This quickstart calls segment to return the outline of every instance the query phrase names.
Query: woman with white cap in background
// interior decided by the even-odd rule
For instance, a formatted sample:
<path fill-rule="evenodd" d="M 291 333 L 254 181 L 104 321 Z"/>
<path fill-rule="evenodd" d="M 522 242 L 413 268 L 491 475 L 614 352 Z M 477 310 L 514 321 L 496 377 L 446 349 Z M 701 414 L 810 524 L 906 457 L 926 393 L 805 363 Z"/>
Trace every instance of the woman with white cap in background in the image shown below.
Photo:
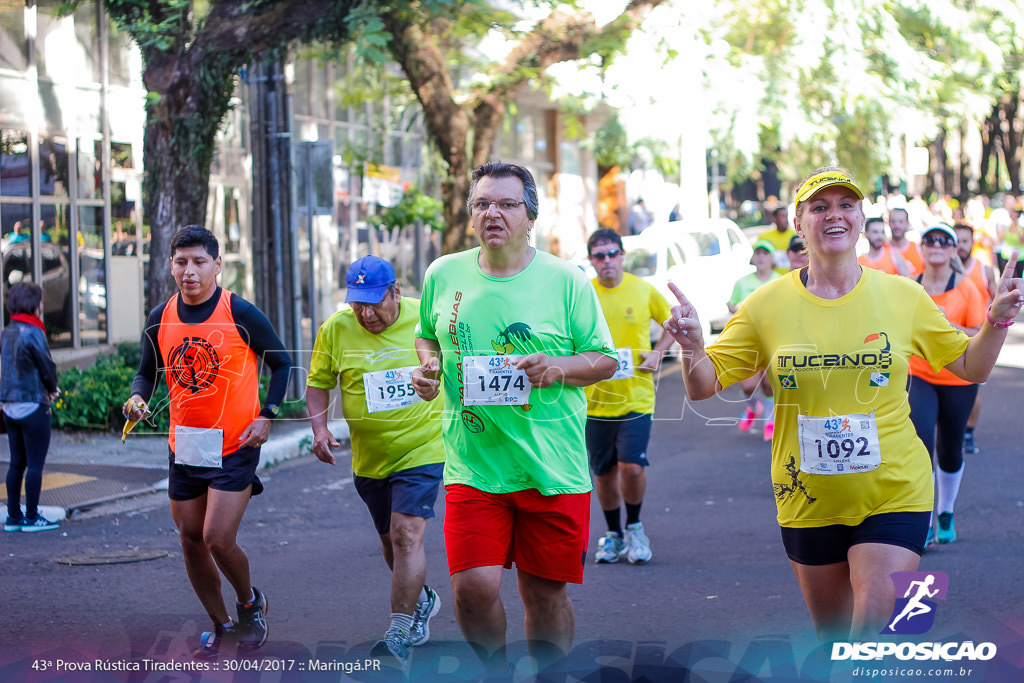
<path fill-rule="evenodd" d="M 936 540 L 941 544 L 952 543 L 956 537 L 953 512 L 963 473 L 963 436 L 978 390 L 978 385 L 961 379 L 945 368 L 935 370 L 923 359 L 915 355 L 910 358 L 910 382 L 909 395 L 912 420 L 919 438 L 937 462 L 936 477 L 936 508 L 939 514 L 937 528 L 933 517 L 929 524 L 926 548 Z M 953 326 L 970 336 L 976 335 L 984 323 L 988 296 L 979 290 L 973 281 L 962 274 L 961 262 L 956 252 L 957 234 L 952 228 L 943 223 L 925 229 L 920 242 L 924 271 L 916 278 Z"/>

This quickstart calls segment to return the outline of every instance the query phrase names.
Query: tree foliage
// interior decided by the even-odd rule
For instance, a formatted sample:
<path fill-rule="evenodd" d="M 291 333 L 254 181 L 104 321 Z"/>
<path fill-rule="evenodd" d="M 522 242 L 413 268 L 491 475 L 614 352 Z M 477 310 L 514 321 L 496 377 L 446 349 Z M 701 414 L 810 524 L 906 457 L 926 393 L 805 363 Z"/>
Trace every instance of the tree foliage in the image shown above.
<path fill-rule="evenodd" d="M 982 190 L 993 173 L 982 160 L 981 176 L 967 177 L 968 168 L 954 184 L 951 171 L 939 167 L 946 155 L 941 146 L 955 137 L 947 133 L 981 128 L 989 156 L 999 155 L 1011 171 L 1010 182 L 1017 187 L 1024 109 L 1019 105 L 1024 17 L 1019 4 L 993 0 L 955 0 L 941 4 L 919 0 L 849 0 L 819 3 L 802 0 L 719 1 L 712 5 L 672 0 L 657 30 L 647 25 L 644 30 L 666 34 L 666 24 L 675 21 L 695 32 L 708 49 L 702 65 L 711 144 L 726 161 L 731 176 L 736 183 L 755 175 L 764 158 L 777 163 L 782 176 L 792 183 L 812 166 L 836 162 L 851 169 L 866 184 L 882 176 L 905 177 L 905 148 L 930 146 L 934 163 L 930 189 L 936 192 L 964 189 L 972 182 Z M 675 40 L 662 47 L 664 59 L 692 59 Z M 650 132 L 646 130 L 630 130 L 631 142 Z"/>
<path fill-rule="evenodd" d="M 175 229 L 189 223 L 204 224 L 215 138 L 229 107 L 240 69 L 257 58 L 279 54 L 293 44 L 310 41 L 345 41 L 351 28 L 349 20 L 355 0 L 139 0 L 101 0 L 110 20 L 137 43 L 143 56 L 143 81 L 148 92 L 143 157 L 146 174 L 144 185 L 145 218 L 153 230 L 147 300 L 150 308 L 164 301 L 175 290 L 169 275 L 169 239 Z M 78 2 L 66 5 L 71 10 Z"/>
<path fill-rule="evenodd" d="M 538 2 L 533 9 L 544 15 L 533 20 L 482 1 L 459 3 L 460 12 L 439 12 L 420 0 L 405 3 L 389 5 L 381 15 L 391 56 L 401 67 L 424 112 L 425 126 L 447 168 L 441 189 L 445 208 L 444 251 L 453 252 L 471 245 L 465 201 L 472 169 L 488 160 L 510 103 L 529 85 L 543 81 L 546 69 L 556 64 L 593 57 L 599 60 L 612 59 L 651 9 L 666 0 L 631 0 L 616 19 L 599 27 L 592 15 L 567 4 Z M 482 40 L 504 39 L 504 57 L 494 60 L 480 48 Z"/>

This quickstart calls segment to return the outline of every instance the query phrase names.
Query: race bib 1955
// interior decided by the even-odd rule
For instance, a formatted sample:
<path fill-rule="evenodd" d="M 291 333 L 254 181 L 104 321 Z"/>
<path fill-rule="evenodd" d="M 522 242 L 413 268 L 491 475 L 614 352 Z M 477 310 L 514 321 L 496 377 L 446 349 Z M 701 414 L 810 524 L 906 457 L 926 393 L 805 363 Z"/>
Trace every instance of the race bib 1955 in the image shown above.
<path fill-rule="evenodd" d="M 371 413 L 398 409 L 406 407 L 421 400 L 415 393 L 411 382 L 412 372 L 416 366 L 405 367 L 364 373 L 363 380 L 367 409 Z"/>

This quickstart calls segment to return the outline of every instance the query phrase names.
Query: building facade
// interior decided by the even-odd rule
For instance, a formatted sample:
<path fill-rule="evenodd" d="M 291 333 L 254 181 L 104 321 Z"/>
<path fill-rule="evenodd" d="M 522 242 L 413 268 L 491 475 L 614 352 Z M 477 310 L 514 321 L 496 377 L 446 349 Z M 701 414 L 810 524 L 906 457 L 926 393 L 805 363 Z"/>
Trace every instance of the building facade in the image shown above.
<path fill-rule="evenodd" d="M 2 298 L 15 283 L 30 280 L 42 284 L 48 339 L 57 356 L 141 338 L 150 234 L 142 201 L 144 108 L 141 55 L 129 37 L 112 26 L 97 2 L 82 2 L 71 16 L 58 16 L 59 0 L 0 3 L 0 241 L 3 253 Z M 410 244 L 367 229 L 367 217 L 396 202 L 405 188 L 415 185 L 434 195 L 441 181 L 432 164 L 418 106 L 396 89 L 353 96 L 352 78 L 365 78 L 352 56 L 326 62 L 298 51 L 281 64 L 252 67 L 241 73 L 232 108 L 221 131 L 211 172 L 206 224 L 222 241 L 223 285 L 262 306 L 293 350 L 310 349 L 317 328 L 339 305 L 344 270 L 351 261 L 371 250 L 394 260 L 400 272 L 412 278 Z M 541 196 L 541 216 L 535 231 L 538 246 L 570 257 L 596 226 L 597 167 L 579 141 L 571 139 L 557 107 L 537 92 L 520 97 L 495 146 L 493 158 L 523 164 L 535 172 Z"/>

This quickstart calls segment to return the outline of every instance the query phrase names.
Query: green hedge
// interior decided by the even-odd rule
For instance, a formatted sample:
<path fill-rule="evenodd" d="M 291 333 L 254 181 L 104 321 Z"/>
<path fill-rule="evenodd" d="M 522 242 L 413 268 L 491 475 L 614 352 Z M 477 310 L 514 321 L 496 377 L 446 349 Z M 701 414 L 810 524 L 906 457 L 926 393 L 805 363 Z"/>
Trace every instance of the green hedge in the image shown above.
<path fill-rule="evenodd" d="M 59 381 L 62 393 L 52 406 L 52 419 L 55 427 L 63 429 L 95 429 L 120 431 L 124 423 L 121 407 L 130 395 L 131 386 L 141 358 L 140 343 L 124 343 L 119 346 L 117 355 L 99 355 L 94 365 L 84 370 L 75 368 L 61 373 Z M 137 432 L 167 433 L 169 429 L 168 391 L 165 382 L 160 381 L 150 403 L 153 414 L 135 428 Z M 299 417 L 305 415 L 305 402 L 301 400 L 287 400 L 282 406 L 281 417 Z M 264 402 L 269 376 L 260 375 L 260 400 Z"/>

